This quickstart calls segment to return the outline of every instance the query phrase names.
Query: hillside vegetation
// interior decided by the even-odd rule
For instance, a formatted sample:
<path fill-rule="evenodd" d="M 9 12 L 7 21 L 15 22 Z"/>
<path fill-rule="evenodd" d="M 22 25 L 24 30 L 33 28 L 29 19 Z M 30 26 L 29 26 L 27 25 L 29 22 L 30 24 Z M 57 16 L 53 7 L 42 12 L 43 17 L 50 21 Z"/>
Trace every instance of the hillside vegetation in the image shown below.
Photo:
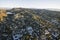
<path fill-rule="evenodd" d="M 20 37 L 21 38 L 21 40 L 30 40 L 31 39 L 31 40 L 53 40 L 56 39 L 56 40 L 60 40 L 60 12 L 59 11 L 50 11 L 50 10 L 45 10 L 45 9 L 27 9 L 27 8 L 13 8 L 13 9 L 8 10 L 8 9 L 6 11 L 7 16 L 5 14 L 2 15 L 6 16 L 5 20 L 0 22 L 0 25 L 1 25 L 0 27 L 1 27 L 1 30 L 2 32 L 1 33 L 2 34 L 1 36 L 3 36 L 2 38 L 2 40 L 5 40 L 5 39 L 3 39 L 5 36 L 4 36 L 6 34 L 8 36 L 8 38 L 5 38 L 9 40 L 9 39 L 12 40 L 12 39 L 15 39 L 13 38 L 14 35 L 13 34 L 16 34 L 19 33 L 20 35 L 18 36 L 23 35 Z M 31 28 L 31 31 L 28 29 L 29 27 Z M 0 20 L 3 20 L 1 19 L 1 16 L 0 16 Z M 53 34 L 56 33 L 56 34 Z M 12 38 L 11 38 L 12 35 Z M 3 26 L 3 25 L 5 25 Z M 11 14 L 10 14 L 11 13 Z M 0 15 L 1 15 L 1 14 Z M 21 33 L 21 34 L 20 34 Z M 4 35 L 3 34 L 4 34 Z"/>

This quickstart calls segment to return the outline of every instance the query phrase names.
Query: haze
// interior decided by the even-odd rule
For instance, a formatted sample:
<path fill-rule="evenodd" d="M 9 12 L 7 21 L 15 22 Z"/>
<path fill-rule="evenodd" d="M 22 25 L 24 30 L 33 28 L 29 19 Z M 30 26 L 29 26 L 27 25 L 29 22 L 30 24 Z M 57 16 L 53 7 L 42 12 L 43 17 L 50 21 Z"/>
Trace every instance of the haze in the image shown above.
<path fill-rule="evenodd" d="M 60 9 L 60 0 L 0 0 L 0 7 L 2 7 L 6 8 L 4 7 L 9 8 L 19 7 L 28 8 L 37 8 L 44 9 L 49 8 Z"/>

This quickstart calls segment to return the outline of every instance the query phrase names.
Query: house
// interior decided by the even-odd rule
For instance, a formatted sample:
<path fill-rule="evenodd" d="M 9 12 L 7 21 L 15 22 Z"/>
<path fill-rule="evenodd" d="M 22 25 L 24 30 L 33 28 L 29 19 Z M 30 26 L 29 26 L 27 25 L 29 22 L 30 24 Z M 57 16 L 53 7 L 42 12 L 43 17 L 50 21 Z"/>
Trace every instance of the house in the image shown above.
<path fill-rule="evenodd" d="M 13 40 L 20 40 L 19 37 L 20 39 L 20 34 L 14 34 L 13 36 Z"/>
<path fill-rule="evenodd" d="M 30 27 L 26 27 L 26 29 L 31 36 L 33 32 L 33 28 L 29 26 Z"/>
<path fill-rule="evenodd" d="M 17 31 L 12 33 L 13 39 L 14 40 L 21 40 L 22 35 L 23 37 L 22 33 L 19 32 L 21 31 Z"/>

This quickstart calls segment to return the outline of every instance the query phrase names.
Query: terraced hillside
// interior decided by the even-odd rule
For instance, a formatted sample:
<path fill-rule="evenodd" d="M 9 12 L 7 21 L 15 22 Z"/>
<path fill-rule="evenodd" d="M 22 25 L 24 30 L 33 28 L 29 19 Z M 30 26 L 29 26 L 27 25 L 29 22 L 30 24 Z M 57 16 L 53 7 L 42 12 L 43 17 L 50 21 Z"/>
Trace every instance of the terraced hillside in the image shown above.
<path fill-rule="evenodd" d="M 1 35 L 0 39 L 3 40 L 60 40 L 60 12 L 58 11 L 53 11 L 42 9 L 34 9 L 20 8 L 12 8 L 14 9 L 6 10 L 5 9 L 7 16 L 8 17 L 4 17 L 6 18 L 2 21 L 0 21 L 0 35 L 1 33 L 0 37 Z"/>

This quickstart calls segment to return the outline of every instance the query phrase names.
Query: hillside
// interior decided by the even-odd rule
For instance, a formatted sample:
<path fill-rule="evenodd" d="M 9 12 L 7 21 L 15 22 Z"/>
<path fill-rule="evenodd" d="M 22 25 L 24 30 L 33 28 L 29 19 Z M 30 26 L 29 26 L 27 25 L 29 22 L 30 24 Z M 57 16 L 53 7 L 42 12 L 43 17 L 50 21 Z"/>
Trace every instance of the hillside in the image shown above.
<path fill-rule="evenodd" d="M 40 39 L 43 40 L 43 39 L 46 40 L 46 38 L 49 40 L 51 40 L 51 39 L 54 40 L 54 38 L 56 36 L 56 38 L 58 40 L 60 39 L 60 11 L 50 11 L 50 10 L 46 10 L 46 9 L 28 9 L 28 8 L 13 8 L 13 9 L 9 9 L 9 10 L 8 9 L 6 10 L 7 17 L 5 17 L 5 19 L 3 21 L 0 22 L 0 26 L 1 28 L 0 28 L 0 31 L 1 31 L 1 37 L 2 37 L 2 40 L 5 40 L 4 38 L 6 38 L 6 40 L 8 39 L 8 40 L 13 40 L 14 39 L 14 33 L 15 35 L 18 34 L 20 36 L 21 40 L 28 40 L 31 39 L 31 40 L 40 40 Z M 55 32 L 56 34 L 54 34 Z M 8 36 L 8 38 L 6 38 Z M 12 36 L 12 39 L 11 36 Z M 45 37 L 47 37 L 45 38 Z M 53 34 L 54 34 L 54 35 Z M 6 35 L 6 36 L 5 36 Z M 54 36 L 54 37 L 53 36 Z"/>

